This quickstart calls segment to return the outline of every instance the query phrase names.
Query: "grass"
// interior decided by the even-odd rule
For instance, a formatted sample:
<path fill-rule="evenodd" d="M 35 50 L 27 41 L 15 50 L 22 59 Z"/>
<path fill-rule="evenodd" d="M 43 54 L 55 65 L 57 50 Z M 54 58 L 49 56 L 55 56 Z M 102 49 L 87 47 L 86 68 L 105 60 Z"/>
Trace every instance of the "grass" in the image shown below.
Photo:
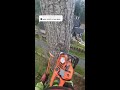
<path fill-rule="evenodd" d="M 82 36 L 82 40 L 85 41 L 85 31 Z"/>
<path fill-rule="evenodd" d="M 42 39 L 42 36 L 37 34 L 35 34 L 35 38 L 38 39 Z"/>
<path fill-rule="evenodd" d="M 85 53 L 79 52 L 76 50 L 70 50 L 69 53 L 78 57 L 78 58 L 85 59 Z"/>
<path fill-rule="evenodd" d="M 39 19 L 35 18 L 35 25 L 37 25 L 39 23 Z"/>
<path fill-rule="evenodd" d="M 35 86 L 39 81 L 40 83 L 40 80 L 42 76 L 45 72 L 47 67 L 47 62 L 48 58 L 46 58 L 45 54 L 43 53 L 45 53 L 42 48 L 38 47 L 35 47 L 35 77 L 36 75 L 35 82 Z M 52 77 L 52 71 L 50 71 L 49 80 L 50 82 L 50 78 Z M 48 87 L 49 83 L 48 83 L 45 88 Z M 49 56 L 50 55 L 46 56 L 49 57 Z"/>
<path fill-rule="evenodd" d="M 40 81 L 40 79 L 42 75 L 45 71 L 47 66 L 47 61 L 48 59 L 43 56 L 45 55 L 43 49 L 39 47 L 40 48 L 36 47 L 35 50 L 35 84 Z"/>
<path fill-rule="evenodd" d="M 46 58 L 44 57 L 45 53 L 44 55 L 44 50 L 43 49 L 39 47 L 35 47 L 35 77 L 36 75 L 35 82 L 35 86 L 37 82 L 38 83 L 40 80 L 40 79 L 45 71 L 46 71 L 47 63 L 48 58 Z M 76 66 L 75 71 L 76 72 L 84 76 L 85 74 L 85 72 L 80 66 Z M 79 80 L 78 77 L 73 75 L 73 82 L 75 83 L 79 83 L 75 81 Z M 49 82 L 50 80 L 50 79 L 52 75 L 52 71 L 50 71 Z M 48 81 L 48 83 L 45 88 L 48 87 L 49 83 Z M 78 84 L 78 86 L 79 86 L 79 85 Z"/>
<path fill-rule="evenodd" d="M 48 58 L 46 58 L 45 53 L 43 49 L 44 48 L 36 47 L 35 48 L 35 86 L 36 84 L 36 83 L 40 81 L 40 79 L 45 71 L 46 71 L 47 66 L 47 62 Z M 70 54 L 78 56 L 79 58 L 83 58 L 86 56 L 82 53 L 74 50 L 70 50 Z M 82 75 L 85 75 L 85 71 L 79 66 L 76 66 L 75 71 L 76 72 Z M 40 36 L 38 35 L 36 35 L 36 38 L 40 38 Z M 52 72 L 50 72 L 50 75 L 49 80 L 52 75 Z M 49 58 L 49 55 L 48 56 Z"/>
<path fill-rule="evenodd" d="M 35 38 L 43 41 L 47 44 L 47 40 L 42 37 L 42 35 L 35 34 Z"/>
<path fill-rule="evenodd" d="M 80 67 L 81 66 L 76 66 L 75 71 L 76 72 L 80 74 L 82 76 L 80 77 L 74 74 L 72 78 L 72 79 L 74 86 L 74 90 L 85 90 L 81 88 L 85 86 L 85 80 L 83 78 L 85 75 L 85 70 Z"/>
<path fill-rule="evenodd" d="M 80 67 L 81 66 L 76 66 L 75 71 L 75 72 L 79 73 L 79 74 L 84 76 L 85 74 L 85 70 Z"/>
<path fill-rule="evenodd" d="M 39 39 L 41 37 L 37 34 L 35 34 L 35 38 Z"/>
<path fill-rule="evenodd" d="M 78 43 L 79 42 L 73 41 L 72 40 L 71 45 L 72 47 L 79 48 L 83 50 L 85 50 L 85 46 Z"/>

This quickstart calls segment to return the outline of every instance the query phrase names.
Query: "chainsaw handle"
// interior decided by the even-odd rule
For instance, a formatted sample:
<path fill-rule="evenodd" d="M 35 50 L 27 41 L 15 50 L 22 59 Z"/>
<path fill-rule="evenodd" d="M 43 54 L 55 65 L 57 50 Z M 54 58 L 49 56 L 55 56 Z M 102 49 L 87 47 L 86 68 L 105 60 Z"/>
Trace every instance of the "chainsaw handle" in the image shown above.
<path fill-rule="evenodd" d="M 79 61 L 79 58 L 76 56 L 71 55 L 72 54 L 66 54 L 69 56 L 71 56 L 70 57 L 72 61 L 71 61 L 73 65 L 73 68 L 74 70 Z"/>
<path fill-rule="evenodd" d="M 74 56 L 70 54 L 63 52 L 61 53 L 64 54 L 68 55 L 68 58 L 69 56 L 73 65 L 73 68 L 74 70 L 79 61 L 79 58 L 76 56 Z"/>
<path fill-rule="evenodd" d="M 79 61 L 79 58 L 75 56 L 73 69 L 75 69 L 75 68 Z"/>

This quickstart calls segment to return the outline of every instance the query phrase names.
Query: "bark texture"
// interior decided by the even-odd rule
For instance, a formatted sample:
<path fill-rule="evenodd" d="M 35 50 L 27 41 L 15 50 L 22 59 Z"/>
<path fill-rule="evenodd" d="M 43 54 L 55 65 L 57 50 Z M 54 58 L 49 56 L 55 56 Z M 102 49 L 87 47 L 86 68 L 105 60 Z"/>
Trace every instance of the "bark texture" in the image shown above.
<path fill-rule="evenodd" d="M 75 4 L 75 0 L 40 0 L 41 14 L 44 15 L 63 15 L 63 21 L 61 22 L 44 22 L 45 28 L 45 29 L 47 32 L 47 41 L 50 47 L 51 52 L 55 55 L 56 55 L 56 48 L 60 48 L 58 47 L 59 45 L 57 44 L 61 43 L 64 47 L 65 50 L 68 51 L 70 47 L 70 39 L 71 31 L 73 27 L 73 19 Z"/>

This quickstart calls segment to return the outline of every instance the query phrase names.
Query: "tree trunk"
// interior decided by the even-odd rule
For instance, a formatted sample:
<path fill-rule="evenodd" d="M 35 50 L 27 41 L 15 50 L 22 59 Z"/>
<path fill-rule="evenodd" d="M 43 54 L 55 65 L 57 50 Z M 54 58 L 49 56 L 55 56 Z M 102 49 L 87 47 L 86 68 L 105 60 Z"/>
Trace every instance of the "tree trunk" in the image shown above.
<path fill-rule="evenodd" d="M 47 40 L 49 47 L 50 45 L 50 50 L 55 57 L 56 55 L 57 54 L 55 49 L 58 48 L 60 48 L 58 44 L 60 43 L 65 47 L 63 48 L 67 51 L 65 52 L 68 52 L 70 48 L 70 45 L 71 31 L 73 27 L 73 20 L 74 10 L 75 4 L 75 0 L 40 0 L 41 15 L 63 15 L 63 21 L 61 22 L 44 22 L 45 28 L 45 29 L 47 32 Z"/>

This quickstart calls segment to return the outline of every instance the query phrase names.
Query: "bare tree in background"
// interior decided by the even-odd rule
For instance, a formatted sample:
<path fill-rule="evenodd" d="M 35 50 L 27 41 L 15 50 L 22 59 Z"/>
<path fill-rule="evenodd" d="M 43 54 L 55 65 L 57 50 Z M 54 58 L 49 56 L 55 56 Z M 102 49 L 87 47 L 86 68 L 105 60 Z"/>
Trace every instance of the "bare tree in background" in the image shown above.
<path fill-rule="evenodd" d="M 45 28 L 45 29 L 47 32 L 47 40 L 48 44 L 50 47 L 51 52 L 54 54 L 55 57 L 57 53 L 56 51 L 56 48 L 63 46 L 64 46 L 64 48 L 62 47 L 66 52 L 68 52 L 70 47 L 71 29 L 72 31 L 73 25 L 73 20 L 74 10 L 75 4 L 75 0 L 40 0 L 41 15 L 63 15 L 63 21 L 61 22 L 44 22 Z M 58 45 L 58 44 L 62 44 L 63 45 Z"/>

